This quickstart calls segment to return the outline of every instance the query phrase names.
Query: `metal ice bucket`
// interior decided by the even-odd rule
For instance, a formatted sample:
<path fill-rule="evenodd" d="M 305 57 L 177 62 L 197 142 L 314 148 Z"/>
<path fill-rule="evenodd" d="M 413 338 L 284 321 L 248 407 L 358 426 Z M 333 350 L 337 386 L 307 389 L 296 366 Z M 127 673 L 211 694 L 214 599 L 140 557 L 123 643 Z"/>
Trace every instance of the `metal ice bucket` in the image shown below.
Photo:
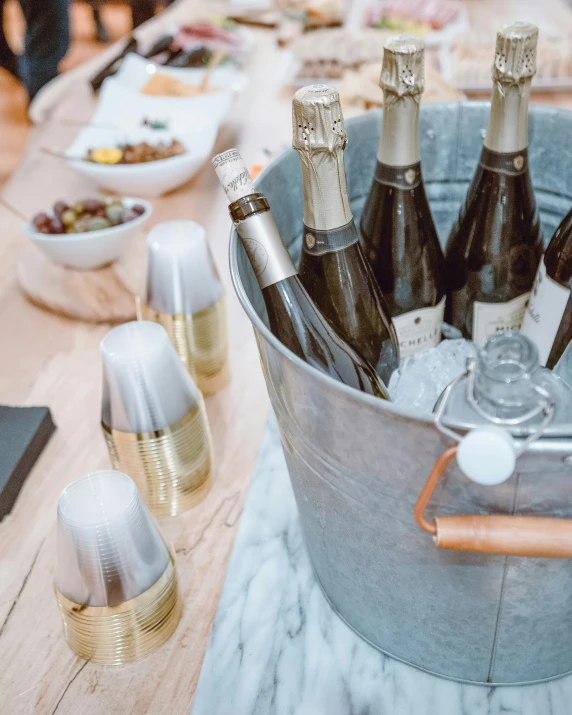
<path fill-rule="evenodd" d="M 383 652 L 434 674 L 475 683 L 527 683 L 557 677 L 572 671 L 572 560 L 513 557 L 437 550 L 429 536 L 418 527 L 413 518 L 413 507 L 434 462 L 448 443 L 428 419 L 419 419 L 412 412 L 348 388 L 313 369 L 289 352 L 269 331 L 262 296 L 248 260 L 234 231 L 230 247 L 231 270 L 237 294 L 254 326 L 269 394 L 276 414 L 308 551 L 317 577 L 332 607 L 355 631 Z M 451 466 L 429 506 L 427 515 L 498 513 L 572 517 L 572 425 L 554 425 L 518 462 L 518 473 L 498 487 L 477 486 Z M 441 238 L 444 242 L 476 166 L 488 118 L 488 103 L 425 104 L 421 112 L 421 149 L 427 191 Z M 530 162 L 545 238 L 549 238 L 572 203 L 572 112 L 533 105 L 530 118 Z M 297 260 L 301 244 L 303 200 L 298 156 L 287 150 L 260 175 L 258 185 L 270 201 L 272 212 L 291 255 Z M 348 123 L 347 171 L 352 209 L 358 219 L 373 175 L 382 113 L 372 111 Z"/>

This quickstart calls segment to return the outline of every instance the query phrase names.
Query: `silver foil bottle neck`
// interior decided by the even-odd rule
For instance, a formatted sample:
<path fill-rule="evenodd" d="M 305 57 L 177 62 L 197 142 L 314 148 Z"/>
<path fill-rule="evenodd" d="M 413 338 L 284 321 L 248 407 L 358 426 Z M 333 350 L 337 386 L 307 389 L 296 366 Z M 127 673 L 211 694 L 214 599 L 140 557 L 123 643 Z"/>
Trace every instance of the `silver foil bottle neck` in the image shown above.
<path fill-rule="evenodd" d="M 538 28 L 533 24 L 521 22 L 517 22 L 512 24 L 504 26 L 497 34 L 494 63 L 492 69 L 492 79 L 497 82 L 506 83 L 519 83 L 524 80 L 529 80 L 536 74 L 536 58 L 538 35 Z"/>
<path fill-rule="evenodd" d="M 332 151 L 337 148 L 343 149 L 347 142 L 347 135 L 338 90 L 323 84 L 316 84 L 299 89 L 294 96 L 292 107 L 293 147 L 299 151 L 325 150 Z"/>
<path fill-rule="evenodd" d="M 330 230 L 339 228 L 349 223 L 352 219 L 347 189 L 344 161 L 344 150 L 347 143 L 347 136 L 338 91 L 326 85 L 312 85 L 298 90 L 294 96 L 292 108 L 293 134 L 293 146 L 298 152 L 301 166 L 304 195 L 304 224 L 310 228 L 318 230 Z"/>
<path fill-rule="evenodd" d="M 498 153 L 512 153 L 522 151 L 528 147 L 528 108 L 531 80 L 536 71 L 536 48 L 538 36 L 538 27 L 528 23 L 515 23 L 506 26 L 498 33 L 494 64 L 492 69 L 493 87 L 488 127 L 484 143 L 487 148 Z"/>
<path fill-rule="evenodd" d="M 416 164 L 420 161 L 419 114 L 421 95 L 424 90 L 424 43 L 418 38 L 407 35 L 398 35 L 389 39 L 385 44 L 380 81 L 384 94 L 383 122 L 378 153 L 378 161 L 386 165 L 400 167 Z"/>
<path fill-rule="evenodd" d="M 408 35 L 397 35 L 389 39 L 384 46 L 380 84 L 385 93 L 392 93 L 400 97 L 408 95 L 420 97 L 424 90 L 425 84 L 424 61 L 424 42 L 416 37 Z"/>

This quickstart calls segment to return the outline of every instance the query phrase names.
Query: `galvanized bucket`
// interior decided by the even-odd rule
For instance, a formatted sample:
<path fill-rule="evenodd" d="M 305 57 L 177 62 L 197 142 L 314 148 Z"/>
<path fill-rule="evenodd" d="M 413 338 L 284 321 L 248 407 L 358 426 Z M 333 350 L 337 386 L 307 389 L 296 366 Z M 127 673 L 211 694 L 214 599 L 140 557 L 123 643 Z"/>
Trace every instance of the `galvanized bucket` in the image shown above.
<path fill-rule="evenodd" d="M 267 385 L 278 423 L 308 551 L 317 577 L 332 607 L 357 633 L 385 653 L 431 673 L 468 682 L 494 684 L 531 683 L 572 672 L 572 560 L 513 557 L 436 550 L 431 538 L 414 523 L 413 507 L 433 465 L 448 443 L 429 420 L 347 387 L 314 370 L 285 349 L 268 330 L 263 299 L 249 262 L 234 231 L 230 247 L 231 271 L 237 294 L 254 326 Z M 572 517 L 572 425 L 554 425 L 518 462 L 518 473 L 496 488 L 476 485 L 451 466 L 433 498 L 426 514 L 519 514 Z M 464 103 L 423 105 L 421 115 L 421 146 L 425 181 L 433 213 L 443 242 L 460 206 L 477 163 L 488 118 L 488 103 Z M 572 113 L 533 105 L 530 118 L 530 164 L 545 237 L 549 237 L 572 204 Z M 288 150 L 270 165 L 259 178 L 258 185 L 270 201 L 272 212 L 291 255 L 298 259 L 302 231 L 303 201 L 298 155 Z M 348 122 L 347 174 L 354 217 L 359 217 L 373 174 L 382 113 L 373 111 Z"/>

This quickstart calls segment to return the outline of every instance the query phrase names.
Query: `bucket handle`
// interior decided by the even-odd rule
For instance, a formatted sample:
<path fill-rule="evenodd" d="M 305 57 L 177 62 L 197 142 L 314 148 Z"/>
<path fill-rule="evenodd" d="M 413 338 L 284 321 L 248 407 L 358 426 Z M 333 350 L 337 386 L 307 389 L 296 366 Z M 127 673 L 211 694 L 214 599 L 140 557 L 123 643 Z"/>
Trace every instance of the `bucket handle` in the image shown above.
<path fill-rule="evenodd" d="M 566 519 L 525 516 L 495 515 L 463 515 L 436 517 L 432 523 L 426 519 L 424 511 L 442 475 L 449 464 L 457 456 L 457 444 L 445 450 L 437 460 L 419 497 L 414 509 L 415 520 L 422 529 L 431 534 L 437 548 L 464 551 L 512 556 L 552 558 L 572 558 L 572 520 Z"/>

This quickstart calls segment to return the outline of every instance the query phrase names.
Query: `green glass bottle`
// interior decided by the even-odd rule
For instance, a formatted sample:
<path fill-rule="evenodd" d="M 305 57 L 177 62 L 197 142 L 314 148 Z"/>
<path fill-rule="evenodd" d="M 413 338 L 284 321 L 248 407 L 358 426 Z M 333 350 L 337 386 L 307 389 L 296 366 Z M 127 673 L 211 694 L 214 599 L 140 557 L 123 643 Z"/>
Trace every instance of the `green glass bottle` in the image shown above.
<path fill-rule="evenodd" d="M 493 89 L 488 126 L 480 159 L 463 207 L 450 235 L 446 253 L 446 272 L 449 292 L 447 311 L 448 321 L 460 330 L 464 336 L 481 345 L 494 332 L 520 329 L 542 250 L 539 221 L 528 164 L 528 106 L 531 82 L 536 70 L 535 60 L 538 30 L 533 24 L 515 23 L 504 28 L 498 33 L 495 60 L 492 71 Z"/>
<path fill-rule="evenodd" d="M 337 90 L 325 85 L 312 85 L 296 92 L 293 102 L 293 145 L 299 154 L 304 192 L 304 221 L 300 277 L 303 285 L 330 323 L 345 340 L 371 363 L 386 384 L 399 363 L 399 351 L 395 332 L 384 298 L 359 243 L 359 236 L 350 207 L 345 174 L 344 151 L 347 141 L 345 126 Z"/>
<path fill-rule="evenodd" d="M 213 165 L 230 201 L 229 211 L 258 280 L 267 310 L 270 328 L 274 335 L 297 356 L 319 370 L 347 385 L 380 398 L 389 399 L 386 387 L 371 365 L 339 335 L 324 317 L 302 284 L 270 212 L 269 202 L 255 188 L 239 153 L 235 148 L 214 157 Z"/>

